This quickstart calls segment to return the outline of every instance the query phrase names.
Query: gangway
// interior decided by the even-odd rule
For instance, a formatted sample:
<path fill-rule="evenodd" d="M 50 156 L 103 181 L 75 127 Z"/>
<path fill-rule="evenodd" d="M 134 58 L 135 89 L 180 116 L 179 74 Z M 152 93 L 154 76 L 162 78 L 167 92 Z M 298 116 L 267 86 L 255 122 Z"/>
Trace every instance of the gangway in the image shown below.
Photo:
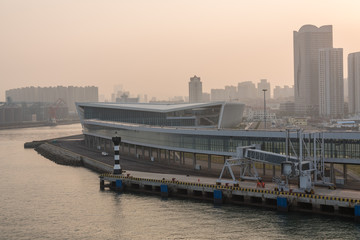
<path fill-rule="evenodd" d="M 219 178 L 217 182 L 224 183 L 238 184 L 239 183 L 236 179 L 234 173 L 232 169 L 233 166 L 240 166 L 240 180 L 260 180 L 257 170 L 255 166 L 255 162 L 264 163 L 274 165 L 280 165 L 288 159 L 285 155 L 265 151 L 258 149 L 261 147 L 258 145 L 247 146 L 237 147 L 237 154 L 235 158 L 226 159 Z M 226 169 L 231 176 L 233 180 L 226 180 L 222 179 Z M 297 158 L 293 157 L 289 157 L 288 160 L 292 162 L 296 162 Z"/>
<path fill-rule="evenodd" d="M 324 155 L 323 147 L 324 145 L 324 141 L 322 133 L 306 133 L 308 145 L 313 144 L 313 153 L 311 154 L 309 147 L 305 144 L 304 137 L 305 135 L 301 129 L 287 129 L 286 134 L 286 155 L 279 154 L 261 150 L 259 145 L 255 145 L 240 147 L 238 147 L 236 157 L 232 158 L 226 160 L 217 183 L 224 183 L 239 184 L 239 180 L 261 180 L 255 166 L 255 162 L 281 166 L 281 175 L 285 177 L 285 181 L 281 179 L 281 176 L 273 179 L 278 185 L 278 189 L 282 191 L 289 191 L 289 187 L 288 180 L 292 178 L 299 178 L 299 188 L 294 191 L 301 192 L 313 192 L 314 185 L 321 185 L 333 188 L 334 184 L 327 182 L 325 178 Z M 293 143 L 290 138 L 290 132 L 295 132 L 298 138 L 298 152 L 296 151 Z M 232 169 L 233 166 L 240 166 L 240 178 L 237 180 Z M 224 179 L 222 178 L 226 169 L 231 175 L 232 180 Z M 292 149 L 292 155 L 289 154 Z M 306 154 L 304 156 L 304 149 Z"/>
<path fill-rule="evenodd" d="M 287 157 L 284 155 L 276 153 L 269 152 L 257 149 L 253 149 L 245 147 L 243 156 L 247 159 L 249 159 L 257 162 L 269 164 L 274 165 L 281 165 L 282 162 L 287 161 L 296 162 L 299 160 L 295 157 L 291 156 Z"/>

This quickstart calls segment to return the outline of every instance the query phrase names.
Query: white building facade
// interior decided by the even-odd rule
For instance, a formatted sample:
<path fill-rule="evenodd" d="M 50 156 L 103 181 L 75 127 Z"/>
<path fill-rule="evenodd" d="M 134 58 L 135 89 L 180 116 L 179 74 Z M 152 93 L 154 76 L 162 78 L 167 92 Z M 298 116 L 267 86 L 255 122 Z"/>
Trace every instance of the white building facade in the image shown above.
<path fill-rule="evenodd" d="M 320 49 L 319 52 L 319 116 L 325 116 L 338 117 L 343 116 L 344 112 L 344 98 L 343 75 L 343 48 L 327 48 L 325 49 Z"/>
<path fill-rule="evenodd" d="M 356 52 L 354 53 L 350 53 L 348 56 L 348 85 L 349 105 L 349 113 L 352 114 L 360 114 L 360 52 Z"/>
<path fill-rule="evenodd" d="M 275 87 L 273 91 L 273 97 L 274 99 L 278 99 L 289 98 L 294 96 L 294 88 L 286 85 L 284 87 L 276 86 Z"/>
<path fill-rule="evenodd" d="M 236 98 L 237 100 L 237 90 L 236 86 L 225 86 L 225 99 L 223 100 L 230 102 L 235 100 Z"/>
<path fill-rule="evenodd" d="M 211 100 L 212 102 L 221 101 L 225 101 L 226 99 L 225 89 L 211 89 Z"/>
<path fill-rule="evenodd" d="M 264 91 L 262 90 L 266 89 L 265 93 L 266 99 L 270 99 L 270 82 L 269 82 L 265 79 L 261 79 L 259 83 L 257 85 L 258 96 L 259 98 L 263 98 L 264 95 Z"/>
<path fill-rule="evenodd" d="M 250 81 L 244 81 L 246 82 L 242 82 L 238 83 L 238 99 L 241 100 L 254 99 L 255 97 L 256 99 L 257 91 L 256 87 L 254 83 Z"/>

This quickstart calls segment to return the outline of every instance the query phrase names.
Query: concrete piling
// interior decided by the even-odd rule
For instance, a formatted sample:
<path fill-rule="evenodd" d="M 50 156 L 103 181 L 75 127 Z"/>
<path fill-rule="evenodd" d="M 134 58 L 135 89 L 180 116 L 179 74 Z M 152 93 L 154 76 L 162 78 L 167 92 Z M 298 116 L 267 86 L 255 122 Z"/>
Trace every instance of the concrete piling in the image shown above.
<path fill-rule="evenodd" d="M 223 202 L 223 195 L 221 190 L 214 190 L 213 194 L 214 196 L 214 204 L 222 204 Z"/>
<path fill-rule="evenodd" d="M 100 181 L 100 190 L 104 190 L 105 188 L 104 180 L 102 178 Z"/>
<path fill-rule="evenodd" d="M 288 202 L 286 197 L 277 197 L 277 210 L 283 212 L 288 212 L 289 208 L 288 207 Z"/>
<path fill-rule="evenodd" d="M 291 192 L 280 192 L 276 190 L 242 187 L 237 184 L 231 185 L 225 185 L 201 183 L 193 178 L 191 182 L 180 180 L 174 177 L 171 179 L 160 178 L 161 176 L 154 178 L 148 178 L 134 177 L 129 174 L 127 176 L 111 174 L 102 174 L 100 177 L 100 189 L 109 187 L 111 190 L 120 191 L 130 191 L 151 193 L 159 195 L 165 199 L 172 196 L 211 201 L 216 205 L 226 203 L 242 204 L 246 205 L 271 208 L 283 212 L 295 211 L 316 213 L 337 216 L 350 217 L 360 222 L 360 199 L 331 196 L 324 194 L 311 194 Z M 104 181 L 110 183 L 104 185 Z"/>
<path fill-rule="evenodd" d="M 360 204 L 358 204 L 354 206 L 354 213 L 355 221 L 360 222 Z"/>
<path fill-rule="evenodd" d="M 123 183 L 121 179 L 117 179 L 116 182 L 115 187 L 115 191 L 122 192 L 123 190 Z"/>
<path fill-rule="evenodd" d="M 168 185 L 164 184 L 161 184 L 160 188 L 161 190 L 161 197 L 166 198 L 169 196 Z"/>

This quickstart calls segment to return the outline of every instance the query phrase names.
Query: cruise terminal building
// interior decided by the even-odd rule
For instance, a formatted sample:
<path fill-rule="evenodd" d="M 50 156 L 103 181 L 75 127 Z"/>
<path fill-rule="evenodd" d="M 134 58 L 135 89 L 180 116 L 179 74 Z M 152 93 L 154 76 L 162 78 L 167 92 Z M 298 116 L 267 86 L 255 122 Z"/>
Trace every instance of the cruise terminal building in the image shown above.
<path fill-rule="evenodd" d="M 116 134 L 121 137 L 120 151 L 124 154 L 132 155 L 140 158 L 149 159 L 153 161 L 173 161 L 185 165 L 185 156 L 191 156 L 191 163 L 195 168 L 199 155 L 203 161 L 205 157 L 207 164 L 201 168 L 211 168 L 213 156 L 221 156 L 225 159 L 236 155 L 236 147 L 241 146 L 248 146 L 256 143 L 262 150 L 281 154 L 285 154 L 285 148 L 286 130 L 245 130 L 237 128 L 241 123 L 245 105 L 240 103 L 212 102 L 210 103 L 175 104 L 146 104 L 136 103 L 132 104 L 112 103 L 76 103 L 77 109 L 83 129 L 85 144 L 89 147 L 112 151 L 112 143 L 111 138 Z M 323 138 L 324 158 L 326 163 L 343 165 L 345 177 L 347 164 L 360 164 L 360 132 L 323 132 Z M 311 133 L 309 133 L 308 149 L 310 153 L 313 145 L 310 138 Z M 298 148 L 295 143 L 293 148 Z M 297 138 L 293 134 L 291 138 Z"/>

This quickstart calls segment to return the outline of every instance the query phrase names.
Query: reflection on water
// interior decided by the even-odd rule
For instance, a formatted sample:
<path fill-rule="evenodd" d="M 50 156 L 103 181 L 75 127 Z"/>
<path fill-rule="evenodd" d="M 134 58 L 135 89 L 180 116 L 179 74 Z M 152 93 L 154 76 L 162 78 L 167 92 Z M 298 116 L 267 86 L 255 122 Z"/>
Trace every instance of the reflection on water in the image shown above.
<path fill-rule="evenodd" d="M 23 143 L 27 141 L 47 139 L 56 137 L 80 134 L 81 130 L 80 124 L 75 125 L 9 130 L 0 131 L 0 239 L 305 239 L 358 239 L 360 235 L 360 229 L 359 225 L 350 220 L 338 218 L 330 218 L 317 215 L 292 213 L 283 214 L 270 210 L 239 206 L 226 205 L 216 209 L 211 203 L 177 199 L 162 200 L 158 197 L 139 194 L 119 194 L 108 191 L 99 191 L 99 184 L 98 175 L 84 168 L 63 166 L 55 164 L 39 155 L 33 150 L 23 148 Z"/>

